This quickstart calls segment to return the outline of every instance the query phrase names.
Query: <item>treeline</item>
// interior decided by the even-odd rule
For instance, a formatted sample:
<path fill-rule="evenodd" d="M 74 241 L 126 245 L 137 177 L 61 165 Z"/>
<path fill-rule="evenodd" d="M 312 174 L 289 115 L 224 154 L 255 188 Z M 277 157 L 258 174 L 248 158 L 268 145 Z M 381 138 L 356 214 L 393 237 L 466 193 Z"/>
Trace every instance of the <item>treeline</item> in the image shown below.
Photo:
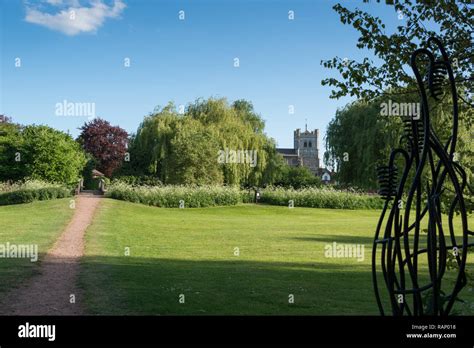
<path fill-rule="evenodd" d="M 123 167 L 123 173 L 135 175 L 154 175 L 165 184 L 225 184 L 234 185 L 243 184 L 256 185 L 268 180 L 272 173 L 272 160 L 279 165 L 272 140 L 263 133 L 264 122 L 254 111 L 250 103 L 243 101 L 236 101 L 230 106 L 225 99 L 210 99 L 205 101 L 199 100 L 187 107 L 184 113 L 179 114 L 175 106 L 171 103 L 146 117 L 131 140 L 129 146 L 130 162 Z M 224 150 L 255 151 L 257 159 L 253 167 L 248 163 L 237 163 L 237 158 L 229 163 L 219 163 L 218 158 L 219 151 Z"/>
<path fill-rule="evenodd" d="M 403 139 L 404 134 L 404 118 L 396 115 L 385 115 L 383 111 L 389 105 L 393 106 L 416 103 L 420 100 L 417 95 L 408 95 L 401 93 L 375 98 L 371 102 L 357 101 L 352 103 L 337 111 L 333 119 L 328 126 L 326 136 L 326 151 L 324 157 L 325 164 L 337 171 L 336 179 L 342 185 L 374 190 L 378 187 L 376 169 L 379 164 L 386 164 L 391 150 L 398 147 L 406 148 L 407 138 Z M 472 138 L 472 129 L 474 120 L 473 109 L 461 103 L 460 107 L 458 137 L 455 161 L 459 162 L 466 171 L 469 183 L 473 184 L 474 162 L 474 142 Z M 430 110 L 430 116 L 432 127 L 444 145 L 452 132 L 452 104 L 446 100 L 442 103 L 437 105 Z"/>
<path fill-rule="evenodd" d="M 171 103 L 146 117 L 139 127 L 136 134 L 131 137 L 129 147 L 130 161 L 124 164 L 119 174 L 129 176 L 152 176 L 157 178 L 164 184 L 206 185 L 255 186 L 264 186 L 290 182 L 290 172 L 282 157 L 276 151 L 274 140 L 267 136 L 264 132 L 265 123 L 255 111 L 251 103 L 244 100 L 238 100 L 230 104 L 226 99 L 210 99 L 192 102 L 180 114 L 175 105 Z M 318 180 L 305 168 L 295 170 L 310 184 L 318 184 Z"/>
<path fill-rule="evenodd" d="M 263 187 L 274 185 L 297 188 L 321 185 L 321 181 L 305 167 L 292 168 L 287 165 L 281 155 L 277 153 L 274 140 L 264 133 L 265 123 L 249 101 L 239 100 L 230 103 L 224 98 L 218 99 L 210 98 L 206 100 L 199 99 L 179 112 L 174 104 L 170 103 L 146 116 L 135 134 L 130 135 L 123 129 L 99 118 L 87 122 L 80 128 L 81 134 L 74 140 L 71 135 L 43 125 L 19 125 L 6 118 L 0 123 L 0 180 L 13 182 L 31 179 L 70 185 L 76 184 L 80 178 L 84 179 L 86 188 L 94 188 L 97 183 L 92 177 L 92 170 L 97 169 L 107 177 L 135 185 L 195 185 L 222 185 L 238 187 Z"/>

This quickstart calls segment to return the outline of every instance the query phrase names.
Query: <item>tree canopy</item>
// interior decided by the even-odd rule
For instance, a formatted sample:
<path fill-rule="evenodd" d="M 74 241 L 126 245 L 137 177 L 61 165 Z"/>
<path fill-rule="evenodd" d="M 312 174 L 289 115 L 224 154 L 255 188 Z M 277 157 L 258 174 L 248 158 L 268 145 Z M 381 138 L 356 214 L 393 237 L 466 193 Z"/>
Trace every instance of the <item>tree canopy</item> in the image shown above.
<path fill-rule="evenodd" d="M 401 117 L 381 116 L 381 104 L 384 100 L 381 96 L 369 102 L 360 100 L 349 104 L 344 108 L 337 111 L 335 117 L 328 125 L 326 137 L 326 151 L 324 157 L 325 164 L 337 171 L 337 180 L 343 184 L 357 186 L 363 188 L 373 189 L 377 187 L 376 169 L 378 165 L 387 161 L 391 149 L 406 146 L 400 139 L 404 134 L 404 127 Z M 458 132 L 458 141 L 456 151 L 456 158 L 466 171 L 469 181 L 473 183 L 474 163 L 474 149 L 472 145 L 471 124 L 467 121 L 472 118 L 472 108 L 465 106 L 460 108 L 460 122 Z M 443 143 L 447 141 L 451 133 L 452 111 L 451 103 L 446 102 L 437 105 L 430 110 L 432 127 Z M 400 96 L 392 101 L 396 103 L 401 100 Z M 416 100 L 412 95 L 411 102 Z M 402 100 L 407 100 L 405 95 Z"/>
<path fill-rule="evenodd" d="M 70 135 L 43 125 L 34 125 L 24 126 L 8 123 L 0 123 L 0 181 L 12 180 L 15 181 L 27 178 L 38 179 L 52 182 L 65 183 L 69 184 L 75 182 L 79 177 L 86 160 L 85 155 L 80 146 Z"/>
<path fill-rule="evenodd" d="M 102 172 L 108 177 L 112 176 L 113 172 L 120 167 L 125 158 L 125 155 L 127 151 L 128 133 L 123 129 L 117 126 L 113 126 L 107 121 L 96 117 L 95 119 L 85 124 L 80 128 L 81 132 L 78 140 L 86 152 L 92 155 L 96 161 L 98 170 Z"/>
<path fill-rule="evenodd" d="M 418 90 L 409 63 L 412 52 L 426 43 L 429 37 L 436 36 L 445 44 L 448 54 L 451 58 L 459 94 L 462 101 L 459 105 L 460 115 L 459 141 L 457 148 L 457 159 L 466 170 L 472 184 L 473 154 L 471 129 L 474 121 L 472 105 L 472 66 L 474 59 L 471 37 L 474 24 L 474 9 L 466 1 L 462 2 L 451 0 L 446 1 L 424 2 L 410 0 L 389 5 L 379 4 L 377 6 L 392 6 L 400 24 L 390 33 L 380 18 L 358 8 L 352 10 L 338 3 L 332 8 L 339 14 L 341 22 L 345 25 L 350 25 L 360 34 L 356 47 L 369 51 L 376 57 L 376 61 L 366 58 L 358 62 L 352 59 L 338 57 L 320 62 L 324 67 L 337 70 L 341 74 L 339 78 L 326 78 L 321 83 L 332 87 L 331 98 L 338 98 L 344 96 L 355 96 L 357 100 L 336 113 L 335 117 L 329 124 L 326 139 L 326 149 L 325 160 L 326 164 L 338 170 L 338 180 L 344 184 L 372 188 L 376 186 L 375 168 L 380 161 L 386 162 L 390 149 L 400 146 L 398 142 L 403 130 L 401 118 L 393 117 L 385 117 L 381 115 L 381 105 L 389 101 L 400 103 L 419 102 Z M 445 97 L 440 103 L 430 104 L 430 113 L 433 127 L 442 140 L 446 141 L 452 128 L 452 101 Z"/>
<path fill-rule="evenodd" d="M 391 95 L 395 93 L 411 93 L 417 95 L 417 91 L 409 64 L 411 53 L 422 43 L 426 42 L 430 36 L 438 36 L 446 46 L 447 52 L 451 58 L 457 83 L 463 91 L 472 91 L 472 67 L 474 60 L 472 41 L 472 33 L 474 25 L 474 9 L 468 0 L 464 1 L 449 0 L 445 1 L 418 1 L 408 0 L 391 5 L 375 4 L 373 6 L 392 6 L 400 24 L 395 28 L 394 32 L 389 33 L 386 26 L 380 18 L 360 9 L 351 10 L 338 3 L 332 8 L 339 14 L 341 22 L 345 25 L 350 25 L 360 34 L 356 46 L 360 49 L 366 49 L 376 57 L 376 61 L 366 58 L 361 61 L 354 60 L 349 57 L 336 57 L 320 62 L 324 67 L 337 70 L 340 74 L 340 78 L 327 78 L 322 81 L 322 85 L 328 85 L 332 87 L 331 97 L 353 96 L 364 99 L 372 99 L 381 95 Z M 466 102 L 472 105 L 472 97 L 468 94 L 460 97 Z M 403 91 L 397 90 L 404 87 Z"/>
<path fill-rule="evenodd" d="M 175 106 L 171 103 L 147 116 L 139 127 L 136 134 L 131 137 L 130 148 L 131 162 L 125 165 L 123 172 L 130 174 L 153 175 L 166 184 L 219 184 L 248 186 L 269 184 L 274 180 L 283 161 L 276 153 L 274 141 L 264 134 L 264 120 L 255 112 L 252 103 L 244 100 L 237 100 L 231 104 L 225 99 L 210 99 L 205 100 L 201 99 L 189 104 L 183 114 L 178 113 Z M 223 161 L 219 160 L 219 152 L 232 153 Z M 253 162 L 244 157 L 251 153 L 255 157 Z M 233 150 L 239 156 L 234 156 Z"/>

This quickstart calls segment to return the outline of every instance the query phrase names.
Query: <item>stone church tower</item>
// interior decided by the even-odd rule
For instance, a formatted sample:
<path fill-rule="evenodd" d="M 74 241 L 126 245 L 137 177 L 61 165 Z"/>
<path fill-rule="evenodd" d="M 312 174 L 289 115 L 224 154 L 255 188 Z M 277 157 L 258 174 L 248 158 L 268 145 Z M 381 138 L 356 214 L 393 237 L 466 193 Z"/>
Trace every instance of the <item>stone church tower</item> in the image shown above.
<path fill-rule="evenodd" d="M 318 140 L 319 134 L 319 130 L 309 131 L 308 132 L 307 127 L 303 133 L 299 128 L 294 131 L 294 148 L 297 152 L 299 156 L 300 161 L 300 165 L 307 167 L 316 175 L 318 173 L 320 164 L 319 157 Z"/>
<path fill-rule="evenodd" d="M 304 133 L 299 129 L 294 130 L 294 146 L 292 149 L 288 148 L 276 148 L 277 152 L 281 154 L 289 166 L 306 166 L 314 175 L 319 176 L 320 174 L 320 167 L 318 143 L 319 132 L 318 128 L 313 131 L 308 131 L 306 125 Z"/>

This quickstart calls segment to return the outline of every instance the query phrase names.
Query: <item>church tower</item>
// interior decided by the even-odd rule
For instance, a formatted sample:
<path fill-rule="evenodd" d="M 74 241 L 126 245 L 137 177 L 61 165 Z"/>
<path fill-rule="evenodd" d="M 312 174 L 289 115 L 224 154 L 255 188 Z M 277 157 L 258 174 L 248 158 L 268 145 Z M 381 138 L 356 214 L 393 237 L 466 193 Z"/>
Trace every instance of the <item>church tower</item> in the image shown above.
<path fill-rule="evenodd" d="M 301 163 L 300 164 L 304 166 L 309 168 L 315 175 L 318 173 L 320 163 L 319 160 L 319 155 L 318 142 L 319 132 L 318 128 L 313 131 L 308 131 L 306 125 L 304 133 L 299 129 L 294 130 L 294 149 L 298 152 Z"/>

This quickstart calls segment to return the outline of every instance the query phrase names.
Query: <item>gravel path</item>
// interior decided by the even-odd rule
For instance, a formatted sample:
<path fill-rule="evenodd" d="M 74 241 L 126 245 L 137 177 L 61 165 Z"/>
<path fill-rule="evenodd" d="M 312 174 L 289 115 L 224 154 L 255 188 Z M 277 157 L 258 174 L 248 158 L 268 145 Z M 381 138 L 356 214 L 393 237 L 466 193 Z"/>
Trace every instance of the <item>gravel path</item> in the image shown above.
<path fill-rule="evenodd" d="M 84 315 L 81 290 L 77 288 L 77 279 L 80 266 L 79 262 L 84 252 L 84 234 L 93 217 L 94 213 L 100 202 L 102 196 L 95 196 L 91 194 L 82 194 L 75 197 L 75 212 L 72 219 L 62 234 L 43 259 L 40 268 L 40 273 L 27 281 L 23 286 L 8 293 L 0 306 L 0 314 L 5 315 Z M 75 303 L 71 303 L 71 295 L 75 296 Z"/>

